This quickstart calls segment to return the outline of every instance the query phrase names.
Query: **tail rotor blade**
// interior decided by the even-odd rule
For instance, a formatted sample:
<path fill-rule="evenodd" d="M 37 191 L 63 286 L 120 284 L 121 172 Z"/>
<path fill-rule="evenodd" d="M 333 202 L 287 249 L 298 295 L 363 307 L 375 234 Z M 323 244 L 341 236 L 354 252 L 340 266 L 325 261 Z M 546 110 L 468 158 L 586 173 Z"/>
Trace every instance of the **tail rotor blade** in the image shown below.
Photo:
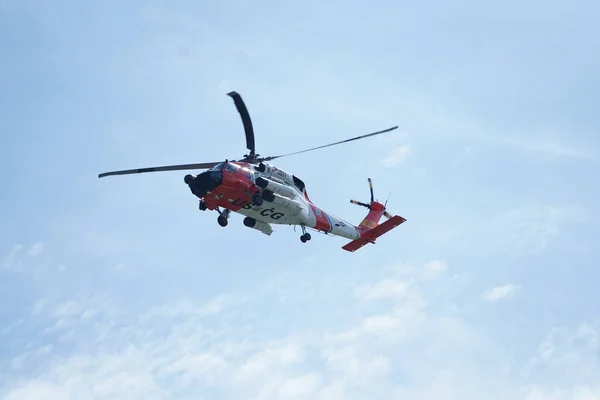
<path fill-rule="evenodd" d="M 369 185 L 370 189 L 371 200 L 371 204 L 374 200 L 374 197 L 372 181 L 371 178 L 368 178 Z"/>
<path fill-rule="evenodd" d="M 392 218 L 391 217 L 391 216 L 386 210 L 383 215 L 388 219 Z"/>
<path fill-rule="evenodd" d="M 365 207 L 370 208 L 370 205 L 365 203 L 354 200 L 350 200 L 351 203 L 354 204 Z"/>

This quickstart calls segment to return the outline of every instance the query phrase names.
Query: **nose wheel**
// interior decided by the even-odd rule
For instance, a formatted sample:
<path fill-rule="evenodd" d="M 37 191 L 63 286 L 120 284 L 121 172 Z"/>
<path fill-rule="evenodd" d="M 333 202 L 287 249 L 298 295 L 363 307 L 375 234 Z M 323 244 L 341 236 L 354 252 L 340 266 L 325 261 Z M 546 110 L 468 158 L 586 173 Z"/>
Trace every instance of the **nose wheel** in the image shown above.
<path fill-rule="evenodd" d="M 310 234 L 306 232 L 306 230 L 305 226 L 301 226 L 303 234 L 300 237 L 300 239 L 302 243 L 306 243 L 307 241 L 311 240 L 311 236 Z"/>

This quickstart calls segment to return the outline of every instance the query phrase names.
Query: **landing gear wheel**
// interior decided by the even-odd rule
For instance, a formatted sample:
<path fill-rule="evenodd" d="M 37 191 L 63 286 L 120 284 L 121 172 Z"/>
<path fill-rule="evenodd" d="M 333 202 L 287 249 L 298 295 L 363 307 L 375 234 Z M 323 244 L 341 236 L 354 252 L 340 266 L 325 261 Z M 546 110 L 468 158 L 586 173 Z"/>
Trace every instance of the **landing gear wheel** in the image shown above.
<path fill-rule="evenodd" d="M 217 218 L 217 220 L 220 226 L 225 227 L 226 227 L 228 223 L 228 219 L 225 217 L 221 215 Z"/>
<path fill-rule="evenodd" d="M 252 197 L 252 201 L 253 205 L 257 206 L 261 206 L 262 205 L 264 200 L 261 196 L 257 194 Z"/>
<path fill-rule="evenodd" d="M 306 232 L 306 227 L 305 225 L 301 225 L 301 228 L 303 233 L 300 237 L 300 241 L 301 239 L 302 243 L 305 243 L 311 239 L 311 235 L 310 234 Z"/>

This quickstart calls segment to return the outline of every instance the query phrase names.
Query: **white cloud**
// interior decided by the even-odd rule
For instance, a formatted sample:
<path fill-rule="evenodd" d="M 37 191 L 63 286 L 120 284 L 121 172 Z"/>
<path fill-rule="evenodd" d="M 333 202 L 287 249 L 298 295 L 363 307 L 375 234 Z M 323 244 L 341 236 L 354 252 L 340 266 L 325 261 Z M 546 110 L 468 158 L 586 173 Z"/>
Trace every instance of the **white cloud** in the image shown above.
<path fill-rule="evenodd" d="M 381 380 L 387 379 L 392 367 L 390 360 L 385 356 L 376 354 L 372 355 L 361 346 L 347 344 L 343 346 L 327 347 L 320 353 L 326 367 L 327 375 L 335 384 L 331 387 L 323 387 L 323 392 L 328 393 L 333 392 L 338 394 L 346 388 L 352 389 L 353 386 L 367 386 L 371 383 Z"/>
<path fill-rule="evenodd" d="M 263 376 L 268 375 L 272 370 L 302 362 L 305 356 L 304 349 L 296 343 L 286 343 L 285 344 L 267 348 L 252 355 L 240 366 L 234 377 L 238 380 L 251 380 Z"/>
<path fill-rule="evenodd" d="M 575 328 L 559 327 L 553 328 L 539 346 L 536 356 L 532 358 L 531 362 L 533 366 L 542 367 L 546 372 L 551 371 L 562 371 L 562 378 L 575 378 L 592 377 L 599 372 L 596 355 L 600 353 L 600 325 L 597 321 L 596 323 L 584 323 Z"/>
<path fill-rule="evenodd" d="M 33 257 L 32 258 L 36 257 L 40 255 L 44 248 L 44 244 L 40 242 L 38 242 L 31 246 L 28 252 L 29 257 Z"/>
<path fill-rule="evenodd" d="M 4 258 L 3 263 L 3 268 L 10 269 L 18 269 L 19 265 L 17 257 L 18 257 L 19 253 L 23 250 L 23 246 L 19 244 L 15 244 L 12 248 L 10 253 Z"/>
<path fill-rule="evenodd" d="M 5 400 L 37 400 L 41 399 L 48 400 L 69 400 L 73 399 L 69 392 L 68 388 L 66 386 L 62 387 L 47 382 L 39 381 L 41 382 L 36 381 L 32 382 L 28 382 L 13 389 L 5 398 Z"/>
<path fill-rule="evenodd" d="M 395 273 L 399 276 L 405 278 L 404 284 L 408 284 L 413 282 L 428 281 L 436 279 L 442 276 L 444 272 L 448 269 L 448 264 L 446 261 L 437 259 L 432 259 L 424 264 L 418 266 L 403 262 L 398 262 L 384 266 L 383 269 Z"/>
<path fill-rule="evenodd" d="M 552 238 L 556 236 L 560 233 L 560 224 L 566 221 L 574 221 L 581 222 L 585 221 L 587 217 L 587 213 L 583 210 L 577 207 L 555 206 L 533 206 L 511 209 L 499 216 L 504 226 L 509 233 L 508 237 L 512 238 L 512 241 L 520 246 L 528 248 L 531 252 L 539 252 L 547 248 Z"/>
<path fill-rule="evenodd" d="M 237 301 L 239 301 L 230 295 L 224 294 L 211 299 L 208 303 L 200 306 L 191 300 L 181 300 L 156 307 L 144 314 L 143 318 L 149 319 L 157 317 L 167 317 L 171 318 L 189 316 L 204 317 L 217 315 L 223 313 Z"/>
<path fill-rule="evenodd" d="M 143 314 L 140 318 L 119 316 L 119 310 L 104 299 L 84 297 L 63 301 L 42 300 L 33 305 L 34 316 L 50 318 L 49 331 L 67 332 L 62 343 L 72 343 L 73 354 L 54 353 L 52 362 L 41 362 L 52 348 L 41 348 L 35 360 L 42 366 L 42 374 L 7 388 L 6 395 L 18 400 L 25 393 L 32 393 L 40 399 L 55 395 L 66 399 L 83 398 L 94 399 L 108 397 L 117 399 L 134 397 L 152 400 L 176 397 L 180 398 L 212 388 L 227 397 L 278 398 L 320 398 L 328 400 L 338 395 L 352 393 L 359 387 L 368 392 L 373 380 L 386 379 L 392 367 L 392 360 L 367 345 L 372 335 L 380 339 L 401 340 L 402 334 L 415 328 L 408 309 L 420 308 L 415 287 L 398 298 L 396 291 L 406 292 L 403 286 L 381 281 L 372 284 L 364 294 L 368 298 L 390 297 L 393 302 L 390 312 L 366 317 L 346 331 L 340 330 L 334 337 L 316 329 L 306 335 L 285 334 L 276 340 L 263 340 L 244 334 L 251 326 L 233 329 L 221 325 L 229 318 L 225 313 L 210 313 L 217 319 L 210 323 L 200 318 L 208 310 L 219 310 L 223 297 L 219 296 L 202 305 L 191 302 L 179 303 L 176 308 L 166 304 Z M 20 358 L 20 367 L 23 371 L 34 359 L 26 356 Z M 235 302 L 231 307 L 243 307 L 245 303 Z M 237 310 L 238 318 L 245 311 Z M 86 314 L 91 308 L 98 312 Z M 320 362 L 326 369 L 317 368 Z M 97 343 L 89 348 L 86 343 Z"/>
<path fill-rule="evenodd" d="M 376 137 L 374 141 L 371 142 L 373 146 L 377 146 L 378 147 L 382 145 L 386 145 L 395 144 L 399 142 L 405 142 L 409 139 L 410 135 L 406 132 L 396 130 L 392 132 L 383 134 Z"/>
<path fill-rule="evenodd" d="M 390 315 L 380 315 L 378 316 L 368 317 L 363 321 L 362 326 L 365 332 L 369 333 L 378 334 L 383 332 L 387 332 L 397 327 L 400 321 L 394 317 Z"/>
<path fill-rule="evenodd" d="M 380 164 L 388 168 L 393 167 L 403 162 L 409 153 L 409 145 L 402 145 L 394 148 L 387 157 L 381 160 Z"/>
<path fill-rule="evenodd" d="M 24 320 L 22 318 L 15 321 L 4 326 L 0 329 L 0 336 L 9 334 L 12 331 L 16 328 L 23 324 Z"/>
<path fill-rule="evenodd" d="M 533 386 L 525 390 L 525 400 L 600 400 L 600 386 L 592 388 L 586 386 L 573 388 L 568 390 L 562 389 L 556 389 L 550 390 L 537 386 Z"/>
<path fill-rule="evenodd" d="M 202 315 L 214 315 L 218 314 L 222 312 L 233 303 L 234 299 L 230 296 L 225 295 L 221 295 L 213 299 L 207 304 L 200 308 L 199 313 Z"/>
<path fill-rule="evenodd" d="M 364 301 L 383 299 L 401 296 L 406 293 L 408 286 L 407 282 L 391 279 L 385 279 L 374 284 L 365 284 L 357 288 L 355 292 L 357 297 Z"/>
<path fill-rule="evenodd" d="M 316 391 L 320 384 L 320 376 L 316 373 L 310 373 L 287 379 L 281 386 L 278 392 L 278 398 L 287 399 L 294 399 L 299 398 L 304 399 L 308 397 L 313 397 L 310 395 Z"/>
<path fill-rule="evenodd" d="M 446 271 L 448 267 L 445 261 L 438 260 L 432 260 L 424 265 L 425 276 L 428 278 L 435 278 L 439 277 L 442 273 Z"/>
<path fill-rule="evenodd" d="M 427 308 L 427 294 L 414 279 L 409 283 L 385 278 L 356 288 L 355 299 L 366 305 L 377 304 L 374 300 L 387 299 L 377 311 L 346 322 L 345 329 L 338 324 L 318 328 L 314 326 L 302 333 L 286 330 L 275 336 L 250 334 L 287 324 L 280 320 L 267 321 L 260 315 L 246 323 L 230 327 L 228 320 L 239 320 L 254 305 L 240 302 L 232 302 L 227 313 L 212 314 L 210 319 L 199 318 L 199 310 L 215 309 L 212 305 L 221 303 L 220 296 L 203 304 L 189 302 L 174 313 L 160 312 L 172 309 L 167 303 L 136 319 L 131 310 L 120 319 L 110 302 L 89 296 L 59 302 L 41 301 L 35 305 L 36 317 L 48 316 L 53 327 L 58 321 L 69 321 L 70 337 L 62 343 L 72 343 L 72 353 L 65 353 L 44 344 L 21 355 L 18 361 L 21 372 L 35 363 L 41 368 L 39 373 L 19 382 L 10 382 L 0 396 L 14 400 L 31 398 L 96 399 L 109 397 L 114 399 L 141 398 L 152 400 L 171 398 L 190 398 L 195 393 L 210 393 L 227 398 L 313 398 L 325 400 L 373 398 L 393 394 L 417 399 L 434 398 L 477 399 L 487 392 L 490 399 L 516 398 L 523 399 L 560 398 L 554 388 L 541 385 L 533 377 L 527 385 L 511 381 L 504 371 L 504 348 L 459 316 L 438 316 Z M 572 331 L 554 330 L 542 344 L 526 372 L 565 374 L 566 369 L 583 362 L 589 371 L 578 393 L 566 398 L 585 399 L 598 393 L 590 383 L 598 369 L 588 354 L 598 351 L 598 330 L 593 325 L 584 325 Z M 482 365 L 476 361 L 482 357 L 491 361 L 491 365 Z M 81 318 L 90 308 L 98 311 Z M 444 269 L 435 261 L 433 271 Z M 428 280 L 428 285 L 449 283 Z M 495 390 L 496 385 L 503 385 L 502 391 Z"/>
<path fill-rule="evenodd" d="M 138 398 L 153 400 L 172 398 L 191 399 L 194 393 L 204 393 L 226 398 L 312 398 L 324 400 L 376 398 L 391 396 L 419 399 L 436 398 L 478 399 L 485 393 L 493 400 L 506 398 L 527 399 L 572 397 L 594 395 L 598 390 L 592 385 L 594 373 L 599 372 L 589 355 L 598 351 L 598 329 L 592 325 L 583 325 L 573 330 L 553 330 L 537 349 L 533 348 L 531 361 L 527 366 L 506 357 L 505 348 L 453 308 L 453 316 L 430 308 L 428 304 L 447 300 L 433 287 L 453 284 L 441 274 L 448 267 L 442 260 L 433 260 L 418 268 L 405 268 L 400 271 L 382 269 L 386 277 L 356 286 L 343 306 L 352 310 L 348 319 L 335 321 L 327 319 L 324 325 L 297 325 L 295 317 L 269 316 L 263 313 L 252 313 L 259 298 L 238 301 L 242 296 L 235 294 L 217 296 L 203 303 L 190 300 L 167 303 L 141 311 L 129 306 L 119 307 L 104 296 L 81 296 L 59 300 L 43 299 L 33 305 L 31 316 L 38 320 L 48 320 L 46 339 L 60 337 L 60 346 L 44 341 L 15 356 L 13 365 L 20 371 L 33 371 L 19 382 L 6 382 L 0 397 L 16 399 L 61 397 L 65 399 Z M 571 381 L 580 383 L 579 395 L 544 384 L 556 374 L 565 377 L 567 368 L 573 368 L 578 362 L 590 371 L 578 370 L 583 380 L 562 377 L 566 389 Z M 491 298 L 503 298 L 516 289 L 513 284 L 491 289 L 487 294 Z M 524 374 L 524 381 L 513 380 L 507 371 Z M 287 328 L 296 323 L 298 330 Z M 404 276 L 402 280 L 395 278 L 398 273 Z M 326 290 L 316 285 L 313 290 Z M 269 296 L 268 303 L 277 303 Z"/>
<path fill-rule="evenodd" d="M 229 366 L 223 357 L 215 354 L 207 353 L 202 354 L 194 354 L 186 355 L 160 368 L 160 375 L 169 376 L 176 376 L 179 382 L 187 384 L 199 380 L 207 382 L 213 382 L 217 380 L 220 375 L 227 372 Z"/>
<path fill-rule="evenodd" d="M 481 296 L 486 300 L 494 302 L 510 297 L 517 289 L 517 286 L 510 284 L 506 284 L 506 285 L 495 287 L 486 292 Z"/>
<path fill-rule="evenodd" d="M 46 269 L 40 263 L 39 261 L 33 261 L 31 259 L 35 259 L 40 256 L 44 248 L 44 244 L 41 241 L 32 245 L 26 251 L 25 246 L 18 244 L 13 245 L 10 253 L 2 260 L 1 269 L 23 272 L 30 272 L 34 276 L 38 276 Z M 27 260 L 28 257 L 31 260 Z"/>
<path fill-rule="evenodd" d="M 321 390 L 317 399 L 320 400 L 343 400 L 348 398 L 345 388 L 344 382 L 337 380 L 335 380 Z"/>

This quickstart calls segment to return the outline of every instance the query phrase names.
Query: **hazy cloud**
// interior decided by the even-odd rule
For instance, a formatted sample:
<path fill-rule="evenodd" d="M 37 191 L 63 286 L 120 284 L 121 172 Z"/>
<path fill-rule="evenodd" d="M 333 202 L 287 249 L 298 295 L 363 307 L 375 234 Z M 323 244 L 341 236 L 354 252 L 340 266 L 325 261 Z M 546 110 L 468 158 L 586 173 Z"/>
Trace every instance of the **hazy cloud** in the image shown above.
<path fill-rule="evenodd" d="M 408 155 L 410 149 L 409 145 L 402 145 L 396 147 L 392 149 L 388 156 L 381 160 L 380 164 L 388 168 L 393 167 L 403 162 Z"/>
<path fill-rule="evenodd" d="M 425 276 L 428 278 L 435 278 L 439 277 L 442 273 L 446 271 L 448 267 L 444 261 L 438 260 L 432 260 L 424 265 Z"/>
<path fill-rule="evenodd" d="M 482 295 L 485 300 L 493 302 L 501 300 L 509 297 L 513 295 L 513 293 L 517 290 L 517 286 L 510 284 L 506 284 L 506 285 L 495 287 L 486 292 Z"/>
<path fill-rule="evenodd" d="M 362 285 L 356 289 L 355 294 L 361 299 L 365 301 L 383 299 L 393 297 L 398 297 L 406 293 L 407 287 L 407 283 L 402 281 L 391 279 L 386 279 L 374 284 L 370 284 Z"/>
<path fill-rule="evenodd" d="M 28 255 L 31 257 L 36 257 L 41 254 L 42 250 L 43 252 L 44 244 L 40 242 L 38 242 L 31 246 L 28 252 Z"/>

